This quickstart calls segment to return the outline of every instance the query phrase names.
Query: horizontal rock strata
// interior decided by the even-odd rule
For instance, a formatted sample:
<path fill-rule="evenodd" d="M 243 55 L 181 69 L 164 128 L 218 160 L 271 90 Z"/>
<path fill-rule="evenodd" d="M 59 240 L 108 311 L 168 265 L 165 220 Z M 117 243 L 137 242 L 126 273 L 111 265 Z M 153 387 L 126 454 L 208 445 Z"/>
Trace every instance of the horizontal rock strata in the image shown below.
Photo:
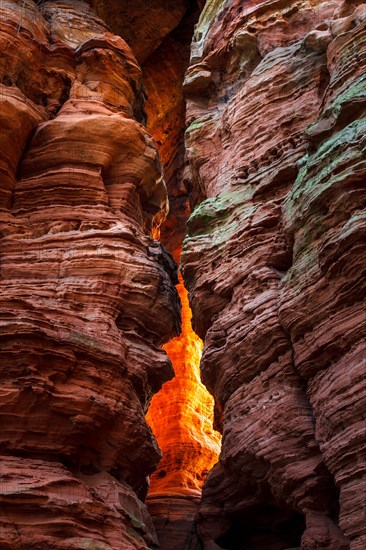
<path fill-rule="evenodd" d="M 365 546 L 365 458 L 365 330 L 364 285 L 365 105 L 365 5 L 361 2 L 302 2 L 261 1 L 208 2 L 197 27 L 184 87 L 188 100 L 186 143 L 192 174 L 192 184 L 204 200 L 190 218 L 183 253 L 184 276 L 193 309 L 193 327 L 205 342 L 201 374 L 223 414 L 223 446 L 220 460 L 205 483 L 198 521 L 199 532 L 207 549 L 346 549 L 359 550 Z"/>
<path fill-rule="evenodd" d="M 60 0 L 40 4 L 11 1 L 1 4 L 0 13 L 1 149 L 0 168 L 3 180 L 1 240 L 1 383 L 0 396 L 2 423 L 0 433 L 2 509 L 0 532 L 0 547 L 6 549 L 131 549 L 156 548 L 157 541 L 152 523 L 142 499 L 146 496 L 148 477 L 162 456 L 145 418 L 152 394 L 173 375 L 171 364 L 160 346 L 179 332 L 179 300 L 174 286 L 177 282 L 174 262 L 161 245 L 149 236 L 167 212 L 167 195 L 156 145 L 139 120 L 143 120 L 141 70 L 124 40 L 112 34 L 86 3 L 76 0 Z"/>

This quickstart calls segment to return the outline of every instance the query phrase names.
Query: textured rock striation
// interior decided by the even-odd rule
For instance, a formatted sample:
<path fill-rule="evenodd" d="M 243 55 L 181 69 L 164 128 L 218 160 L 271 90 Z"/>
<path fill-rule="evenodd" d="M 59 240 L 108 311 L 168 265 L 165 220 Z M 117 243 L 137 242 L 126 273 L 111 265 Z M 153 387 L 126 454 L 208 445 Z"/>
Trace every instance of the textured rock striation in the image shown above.
<path fill-rule="evenodd" d="M 158 546 L 153 526 L 143 501 L 147 490 L 147 478 L 162 457 L 145 417 L 152 396 L 173 373 L 170 361 L 160 346 L 179 332 L 179 299 L 174 286 L 177 282 L 175 264 L 160 244 L 149 236 L 167 213 L 167 195 L 156 145 L 139 121 L 144 119 L 141 71 L 128 45 L 110 32 L 88 5 L 78 0 L 58 0 L 37 5 L 32 2 L 3 2 L 0 7 L 1 154 L 0 167 L 3 184 L 1 203 L 1 431 L 1 507 L 0 545 L 2 549 L 144 549 Z"/>
<path fill-rule="evenodd" d="M 365 547 L 366 399 L 365 364 L 365 184 L 365 40 L 366 6 L 363 2 L 255 1 L 241 2 L 208 1 L 196 29 L 184 89 L 188 99 L 186 144 L 193 186 L 203 201 L 190 217 L 182 258 L 193 314 L 193 327 L 205 343 L 201 365 L 203 381 L 215 397 L 218 423 L 222 419 L 223 440 L 221 458 L 206 480 L 197 525 L 206 549 L 345 549 L 360 550 Z"/>
<path fill-rule="evenodd" d="M 1 304 L 0 549 L 92 550 L 175 550 L 364 550 L 366 543 L 366 442 L 365 185 L 366 103 L 365 68 L 366 4 L 361 0 L 198 0 L 119 0 L 7 0 L 0 5 L 0 174 Z M 213 400 L 198 378 L 203 338 L 202 380 L 215 398 L 215 425 L 223 434 L 222 452 L 216 465 L 219 437 L 213 428 Z M 186 219 L 199 201 L 190 218 L 182 255 L 185 282 L 177 274 Z M 194 21 L 201 9 L 202 13 L 189 49 Z M 145 417 L 149 421 L 163 450 L 163 456 Z"/>
<path fill-rule="evenodd" d="M 176 261 L 179 261 L 181 246 L 186 233 L 186 223 L 195 200 L 194 190 L 188 189 L 188 182 L 185 173 L 185 153 L 184 142 L 185 120 L 185 103 L 183 89 L 184 76 L 189 64 L 190 46 L 194 28 L 194 22 L 198 20 L 199 10 L 193 1 L 184 17 L 176 29 L 168 35 L 160 46 L 148 59 L 143 65 L 143 83 L 147 96 L 147 101 L 145 107 L 147 122 L 147 128 L 157 143 L 169 196 L 169 214 L 160 228 L 159 238 L 164 245 L 175 257 Z"/>
<path fill-rule="evenodd" d="M 194 0 L 147 0 L 107 0 L 87 0 L 94 7 L 98 14 L 115 33 L 121 35 L 132 49 L 139 63 L 144 63 L 149 57 L 160 45 L 164 40 L 179 24 L 191 5 L 195 3 Z"/>

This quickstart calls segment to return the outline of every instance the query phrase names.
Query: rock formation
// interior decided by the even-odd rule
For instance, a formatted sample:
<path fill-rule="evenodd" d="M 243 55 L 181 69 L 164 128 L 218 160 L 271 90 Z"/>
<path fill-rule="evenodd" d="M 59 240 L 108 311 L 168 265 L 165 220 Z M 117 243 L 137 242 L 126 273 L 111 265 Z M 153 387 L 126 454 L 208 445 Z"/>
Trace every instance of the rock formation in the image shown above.
<path fill-rule="evenodd" d="M 40 5 L 13 1 L 1 3 L 1 172 L 3 178 L 1 264 L 2 339 L 1 352 L 1 474 L 2 506 L 0 540 L 1 549 L 133 549 L 154 548 L 158 545 L 152 522 L 142 501 L 147 491 L 146 477 L 155 469 L 161 454 L 144 417 L 153 393 L 174 374 L 169 360 L 159 346 L 180 332 L 179 311 L 174 261 L 149 234 L 165 216 L 167 196 L 156 146 L 143 125 L 141 70 L 125 41 L 109 32 L 105 24 L 80 0 L 58 0 Z"/>
<path fill-rule="evenodd" d="M 122 36 L 131 47 L 139 63 L 144 63 L 150 56 L 161 45 L 164 40 L 178 25 L 189 8 L 194 3 L 190 0 L 132 0 L 88 0 L 100 16 L 114 32 Z M 165 79 L 164 74 L 160 73 Z"/>
<path fill-rule="evenodd" d="M 363 550 L 366 546 L 366 469 L 365 158 L 365 70 L 366 4 L 361 0 L 142 0 L 6 0 L 0 4 L 0 99 L 1 246 L 0 447 L 0 550 L 155 550 L 314 550 Z M 220 436 L 213 430 L 213 425 L 223 433 L 222 450 L 216 465 Z M 182 258 L 184 281 L 176 269 Z"/>
<path fill-rule="evenodd" d="M 148 416 L 148 421 L 163 453 L 163 457 L 156 471 L 152 476 L 147 505 L 156 526 L 160 547 L 167 550 L 186 548 L 199 548 L 195 531 L 194 518 L 201 495 L 202 485 L 208 473 L 217 461 L 220 448 L 220 435 L 212 427 L 214 405 L 212 397 L 200 381 L 199 365 L 202 351 L 202 342 L 193 331 L 191 325 L 191 314 L 188 302 L 187 292 L 181 280 L 177 288 L 182 302 L 182 333 L 163 347 L 174 364 L 175 378 L 164 384 L 162 390 L 153 397 Z"/>
<path fill-rule="evenodd" d="M 213 394 L 223 416 L 223 440 L 220 461 L 210 473 L 204 487 L 197 527 L 206 548 L 273 550 L 289 548 L 362 550 L 366 545 L 365 475 L 366 471 L 365 292 L 365 44 L 366 5 L 361 2 L 257 1 L 208 2 L 196 29 L 184 88 L 188 100 L 186 144 L 193 186 L 203 201 L 190 217 L 183 253 L 184 276 L 193 309 L 193 326 L 205 344 L 201 365 L 203 381 Z"/>

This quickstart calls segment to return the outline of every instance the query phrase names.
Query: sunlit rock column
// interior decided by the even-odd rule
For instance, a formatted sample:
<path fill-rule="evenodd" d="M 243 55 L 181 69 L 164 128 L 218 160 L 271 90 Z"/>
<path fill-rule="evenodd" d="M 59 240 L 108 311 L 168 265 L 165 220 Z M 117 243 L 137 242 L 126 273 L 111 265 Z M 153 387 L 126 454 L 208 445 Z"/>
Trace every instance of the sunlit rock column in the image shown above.
<path fill-rule="evenodd" d="M 162 548 L 171 549 L 196 548 L 197 540 L 193 519 L 201 496 L 202 485 L 208 473 L 217 461 L 220 448 L 221 435 L 213 429 L 213 416 L 214 404 L 213 399 L 201 382 L 199 367 L 203 344 L 199 337 L 193 332 L 191 324 L 191 313 L 186 290 L 181 277 L 177 289 L 182 303 L 182 333 L 163 347 L 172 361 L 175 377 L 172 381 L 165 383 L 161 391 L 153 397 L 147 418 L 163 453 L 163 457 L 156 472 L 151 477 L 151 484 L 148 496 L 148 506 L 159 534 L 159 541 Z"/>
<path fill-rule="evenodd" d="M 163 453 L 163 458 L 156 472 L 152 475 L 147 504 L 157 530 L 160 545 L 163 550 L 194 550 L 198 544 L 194 522 L 203 481 L 218 457 L 220 435 L 212 429 L 214 401 L 200 381 L 199 365 L 203 344 L 191 328 L 191 315 L 186 292 L 181 277 L 178 289 L 182 304 L 182 334 L 163 347 L 172 361 L 176 377 L 154 397 L 147 417 Z M 169 193 L 170 209 L 168 218 L 158 236 L 179 265 L 181 248 L 186 229 L 185 224 L 190 212 L 191 198 L 186 186 L 184 171 L 184 151 L 183 147 L 185 107 L 182 88 L 184 73 L 189 61 L 189 47 L 195 14 L 193 12 L 160 47 L 143 66 L 144 83 L 148 98 L 146 109 L 148 130 L 154 136 L 159 148 Z"/>

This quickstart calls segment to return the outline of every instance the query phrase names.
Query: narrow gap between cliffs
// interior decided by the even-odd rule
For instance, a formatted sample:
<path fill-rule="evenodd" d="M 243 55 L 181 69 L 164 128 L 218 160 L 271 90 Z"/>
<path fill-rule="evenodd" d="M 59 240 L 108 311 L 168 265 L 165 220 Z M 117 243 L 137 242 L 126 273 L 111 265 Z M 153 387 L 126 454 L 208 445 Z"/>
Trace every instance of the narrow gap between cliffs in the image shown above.
<path fill-rule="evenodd" d="M 200 547 L 195 528 L 194 517 L 197 511 L 203 483 L 212 467 L 217 462 L 221 443 L 221 435 L 213 429 L 214 400 L 200 380 L 200 370 L 199 366 L 203 343 L 192 329 L 190 307 L 181 272 L 177 288 L 182 304 L 182 333 L 163 347 L 171 359 L 176 377 L 164 385 L 160 392 L 153 397 L 147 416 L 148 421 L 162 451 L 163 457 L 157 469 L 151 477 L 147 504 L 155 525 L 161 549 L 171 549 L 173 542 L 182 548 Z M 194 26 L 198 19 L 200 9 L 196 2 L 191 2 L 191 6 L 177 28 L 169 35 L 143 65 L 143 80 L 147 98 L 145 106 L 148 130 L 158 145 L 165 180 L 167 185 L 170 205 L 168 217 L 160 229 L 159 235 L 155 235 L 171 254 L 178 265 L 186 230 L 186 223 L 196 199 L 190 191 L 185 171 L 184 133 L 185 129 L 185 103 L 183 93 L 184 75 L 189 63 L 190 47 Z"/>

